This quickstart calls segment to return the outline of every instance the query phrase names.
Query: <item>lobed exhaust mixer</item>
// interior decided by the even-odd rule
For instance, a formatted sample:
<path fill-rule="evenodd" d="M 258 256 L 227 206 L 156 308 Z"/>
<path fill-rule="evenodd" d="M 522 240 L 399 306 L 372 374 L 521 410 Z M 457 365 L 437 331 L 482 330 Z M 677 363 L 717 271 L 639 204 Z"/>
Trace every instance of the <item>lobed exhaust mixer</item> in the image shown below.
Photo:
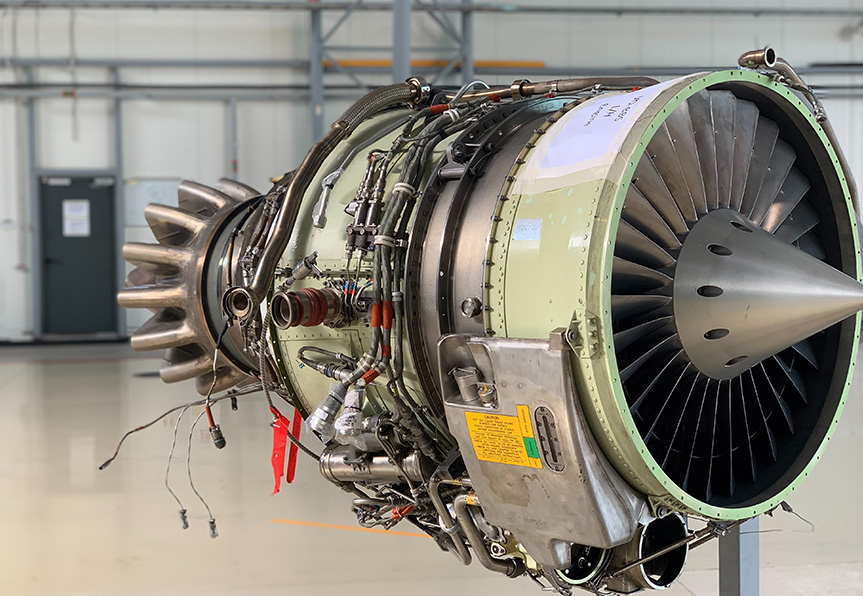
<path fill-rule="evenodd" d="M 480 81 L 451 93 L 416 79 L 373 91 L 348 110 L 294 171 L 279 177 L 265 194 L 228 179 L 209 187 L 184 181 L 177 206 L 148 205 L 146 215 L 157 244 L 127 243 L 123 256 L 135 266 L 118 298 L 123 307 L 152 309 L 154 315 L 130 339 L 135 350 L 166 350 L 161 376 L 165 383 L 195 379 L 217 447 L 226 444 L 209 408 L 213 399 L 264 390 L 278 432 L 299 445 L 299 415 L 306 421 L 301 450 L 317 459 L 324 477 L 355 496 L 352 507 L 363 527 L 413 524 L 466 565 L 475 558 L 489 570 L 511 577 L 525 576 L 563 595 L 578 589 L 621 594 L 669 587 L 681 574 L 689 551 L 749 518 L 777 509 L 816 464 L 841 414 L 855 363 L 863 304 L 854 184 L 823 108 L 793 70 L 768 48 L 742 55 L 738 70 L 694 74 L 661 83 L 647 77 L 570 79 L 490 88 Z M 296 407 L 292 428 L 278 408 Z"/>

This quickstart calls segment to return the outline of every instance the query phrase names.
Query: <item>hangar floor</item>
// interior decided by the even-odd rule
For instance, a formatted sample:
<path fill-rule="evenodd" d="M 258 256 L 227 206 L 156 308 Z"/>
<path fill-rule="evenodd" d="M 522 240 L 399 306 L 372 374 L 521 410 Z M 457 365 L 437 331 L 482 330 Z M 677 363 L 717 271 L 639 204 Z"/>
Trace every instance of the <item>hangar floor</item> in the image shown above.
<path fill-rule="evenodd" d="M 241 397 L 237 413 L 224 401 L 215 408 L 229 445 L 223 451 L 214 450 L 205 426 L 199 425 L 192 438 L 192 470 L 197 487 L 209 503 L 218 522 L 219 539 L 209 539 L 206 512 L 189 488 L 185 465 L 188 427 L 181 433 L 172 471 L 172 485 L 189 511 L 191 528 L 181 531 L 177 506 L 164 487 L 165 465 L 175 418 L 171 417 L 128 439 L 116 461 L 102 472 L 96 467 L 112 453 L 121 434 L 196 396 L 190 384 L 164 385 L 155 374 L 160 360 L 134 354 L 125 345 L 0 347 L 0 592 L 5 596 L 43 595 L 173 595 L 210 594 L 225 596 L 410 594 L 414 596 L 464 594 L 528 595 L 541 593 L 527 579 L 511 580 L 491 575 L 477 564 L 466 568 L 407 526 L 389 534 L 363 532 L 353 524 L 349 496 L 335 489 L 319 475 L 315 463 L 301 455 L 296 482 L 272 497 L 270 417 L 260 396 Z M 860 463 L 863 458 L 863 381 L 857 376 L 843 420 L 820 465 L 790 501 L 796 511 L 816 524 L 816 532 L 795 517 L 782 513 L 761 522 L 762 595 L 863 594 L 863 523 L 858 502 L 863 483 Z M 713 543 L 694 551 L 681 581 L 665 593 L 669 596 L 717 595 L 717 551 Z"/>

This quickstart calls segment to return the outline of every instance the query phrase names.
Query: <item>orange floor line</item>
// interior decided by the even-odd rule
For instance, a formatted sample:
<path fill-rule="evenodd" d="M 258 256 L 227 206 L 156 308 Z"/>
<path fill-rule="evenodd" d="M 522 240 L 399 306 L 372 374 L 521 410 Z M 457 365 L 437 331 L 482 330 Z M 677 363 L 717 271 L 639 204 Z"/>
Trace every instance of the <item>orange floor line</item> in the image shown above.
<path fill-rule="evenodd" d="M 430 536 L 420 533 L 405 532 L 378 528 L 367 528 L 308 521 L 274 518 L 272 518 L 271 523 L 302 526 L 327 529 L 373 533 L 422 538 L 430 538 Z"/>

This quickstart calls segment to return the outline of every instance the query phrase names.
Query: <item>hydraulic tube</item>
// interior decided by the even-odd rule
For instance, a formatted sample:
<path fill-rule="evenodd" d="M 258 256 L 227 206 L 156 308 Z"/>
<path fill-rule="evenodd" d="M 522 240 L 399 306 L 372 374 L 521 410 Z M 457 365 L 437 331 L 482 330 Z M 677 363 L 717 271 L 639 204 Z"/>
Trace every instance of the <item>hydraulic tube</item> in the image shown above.
<path fill-rule="evenodd" d="M 501 573 L 512 578 L 517 577 L 525 573 L 524 563 L 519 559 L 496 559 L 491 556 L 480 533 L 473 520 L 468 509 L 470 503 L 467 495 L 458 495 L 454 501 L 454 506 L 457 520 L 468 539 L 480 563 L 489 570 Z M 470 501 L 476 503 L 476 498 L 471 496 Z"/>
<path fill-rule="evenodd" d="M 256 306 L 262 301 L 272 280 L 279 261 L 287 245 L 295 224 L 303 196 L 326 158 L 330 155 L 339 142 L 348 137 L 360 123 L 373 114 L 388 107 L 419 99 L 423 89 L 415 84 L 404 83 L 379 88 L 371 92 L 353 105 L 332 126 L 331 130 L 313 146 L 289 183 L 281 206 L 275 220 L 271 236 L 263 250 L 251 283 L 245 288 Z"/>

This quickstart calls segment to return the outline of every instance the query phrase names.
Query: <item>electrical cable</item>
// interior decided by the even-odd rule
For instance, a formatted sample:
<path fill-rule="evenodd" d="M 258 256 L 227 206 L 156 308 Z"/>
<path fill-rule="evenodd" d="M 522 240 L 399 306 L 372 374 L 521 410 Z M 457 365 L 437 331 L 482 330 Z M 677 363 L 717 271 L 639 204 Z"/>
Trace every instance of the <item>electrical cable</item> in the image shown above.
<path fill-rule="evenodd" d="M 448 102 L 450 106 L 454 106 L 468 90 L 469 90 L 475 85 L 481 85 L 490 90 L 490 86 L 484 81 L 480 80 L 475 80 L 462 86 L 450 102 Z"/>
<path fill-rule="evenodd" d="M 168 410 L 149 422 L 128 431 L 122 436 L 118 443 L 112 456 L 100 465 L 98 469 L 103 470 L 109 466 L 117 457 L 121 448 L 129 436 L 136 433 L 151 427 L 174 412 L 186 408 L 206 403 L 206 399 L 201 399 L 176 406 Z M 211 399 L 211 403 L 216 403 L 223 400 L 237 397 L 243 395 L 247 395 L 262 390 L 259 386 L 255 385 L 231 390 L 224 395 Z"/>
<path fill-rule="evenodd" d="M 186 509 L 181 501 L 171 488 L 169 482 L 169 478 L 173 455 L 175 450 L 180 422 L 186 412 L 191 406 L 187 405 L 180 413 L 175 424 L 173 433 L 171 446 L 167 462 L 165 474 L 165 487 L 178 504 L 181 519 L 182 529 L 188 529 L 189 525 Z"/>
<path fill-rule="evenodd" d="M 213 356 L 212 377 L 212 382 L 205 398 L 205 402 L 204 411 L 207 416 L 209 424 L 209 430 L 215 446 L 220 449 L 226 447 L 226 441 L 220 428 L 215 422 L 211 409 L 211 404 L 210 399 L 217 381 L 217 364 L 220 345 L 231 321 L 226 321 L 224 326 L 217 339 Z"/>
<path fill-rule="evenodd" d="M 216 521 L 207 502 L 198 491 L 194 484 L 191 471 L 191 460 L 192 442 L 194 430 L 197 424 L 207 411 L 205 410 L 200 413 L 192 424 L 190 428 L 187 455 L 187 472 L 190 485 L 194 493 L 205 507 L 209 517 L 210 534 L 212 538 L 218 538 L 218 531 L 216 525 Z"/>

